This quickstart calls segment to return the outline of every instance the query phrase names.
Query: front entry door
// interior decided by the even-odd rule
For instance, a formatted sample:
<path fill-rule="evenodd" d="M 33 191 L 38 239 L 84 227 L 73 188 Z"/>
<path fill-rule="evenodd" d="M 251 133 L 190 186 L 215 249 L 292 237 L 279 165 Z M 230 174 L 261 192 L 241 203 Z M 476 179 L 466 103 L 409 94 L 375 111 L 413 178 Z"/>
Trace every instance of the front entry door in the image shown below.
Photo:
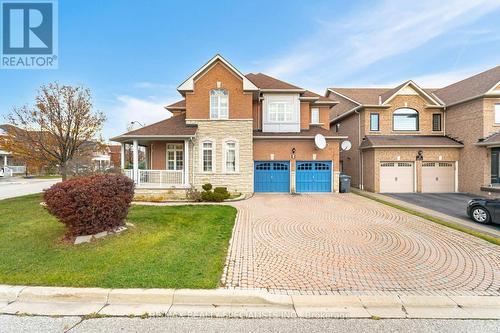
<path fill-rule="evenodd" d="M 499 167 L 499 162 L 500 162 L 499 158 L 500 152 L 500 148 L 495 148 L 491 149 L 491 183 L 494 184 L 499 184 L 500 182 Z"/>

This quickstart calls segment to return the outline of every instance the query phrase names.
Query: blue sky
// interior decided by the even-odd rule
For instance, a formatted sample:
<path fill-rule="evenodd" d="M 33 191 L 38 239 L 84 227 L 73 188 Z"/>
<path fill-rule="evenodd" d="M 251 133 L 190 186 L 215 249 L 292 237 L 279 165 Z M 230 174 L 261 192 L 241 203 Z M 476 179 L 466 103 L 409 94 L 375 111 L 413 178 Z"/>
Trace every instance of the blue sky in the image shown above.
<path fill-rule="evenodd" d="M 95 108 L 106 113 L 108 117 L 104 130 L 105 138 L 124 132 L 128 123 L 134 119 L 149 124 L 170 116 L 163 106 L 179 99 L 176 87 L 216 53 L 220 53 L 243 72 L 263 72 L 322 94 L 328 86 L 394 86 L 407 79 L 413 79 L 422 86 L 439 87 L 500 64 L 500 4 L 498 0 L 399 1 L 395 0 L 379 1 L 219 1 L 215 2 L 147 0 L 143 1 L 59 0 L 59 68 L 55 70 L 0 70 L 0 115 L 6 115 L 13 107 L 32 103 L 38 86 L 57 80 L 63 84 L 82 85 L 91 88 Z"/>

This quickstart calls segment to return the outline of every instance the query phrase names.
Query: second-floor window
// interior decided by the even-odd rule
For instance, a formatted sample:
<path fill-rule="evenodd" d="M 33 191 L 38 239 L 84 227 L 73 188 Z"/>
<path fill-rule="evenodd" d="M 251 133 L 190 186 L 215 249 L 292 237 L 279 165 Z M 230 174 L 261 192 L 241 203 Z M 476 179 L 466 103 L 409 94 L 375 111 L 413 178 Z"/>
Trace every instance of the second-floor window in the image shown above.
<path fill-rule="evenodd" d="M 495 124 L 500 124 L 500 104 L 495 104 Z"/>
<path fill-rule="evenodd" d="M 320 122 L 320 117 L 319 108 L 311 108 L 311 124 L 319 124 Z"/>
<path fill-rule="evenodd" d="M 432 119 L 432 130 L 435 131 L 441 131 L 442 129 L 442 124 L 441 126 L 442 120 L 442 115 L 440 114 L 433 114 Z"/>
<path fill-rule="evenodd" d="M 293 113 L 292 106 L 290 103 L 284 102 L 270 102 L 269 105 L 269 121 L 274 122 L 291 122 L 293 119 Z"/>
<path fill-rule="evenodd" d="M 379 123 L 379 114 L 377 113 L 371 113 L 370 116 L 370 131 L 378 131 L 380 130 Z"/>
<path fill-rule="evenodd" d="M 400 108 L 393 112 L 393 131 L 419 131 L 419 115 L 417 111 L 413 109 L 407 108 Z"/>
<path fill-rule="evenodd" d="M 210 119 L 228 119 L 228 92 L 223 89 L 215 89 L 210 91 Z"/>

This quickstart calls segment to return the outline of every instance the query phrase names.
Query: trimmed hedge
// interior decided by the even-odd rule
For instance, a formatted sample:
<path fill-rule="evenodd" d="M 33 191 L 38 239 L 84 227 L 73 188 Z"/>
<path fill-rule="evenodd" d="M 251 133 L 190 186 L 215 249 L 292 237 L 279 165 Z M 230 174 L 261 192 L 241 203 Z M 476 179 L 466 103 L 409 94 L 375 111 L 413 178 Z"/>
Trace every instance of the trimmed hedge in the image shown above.
<path fill-rule="evenodd" d="M 95 234 L 104 231 L 110 231 L 118 227 L 123 225 L 133 198 L 134 192 L 134 184 L 132 180 L 122 175 L 96 175 L 87 177 L 75 178 L 55 184 L 44 192 L 44 201 L 46 202 L 49 213 L 58 218 L 67 228 L 66 237 Z"/>
<path fill-rule="evenodd" d="M 213 191 L 215 193 L 213 194 L 218 194 L 222 196 L 223 196 L 224 199 L 228 199 L 230 198 L 230 194 L 227 189 L 226 187 L 215 187 Z"/>

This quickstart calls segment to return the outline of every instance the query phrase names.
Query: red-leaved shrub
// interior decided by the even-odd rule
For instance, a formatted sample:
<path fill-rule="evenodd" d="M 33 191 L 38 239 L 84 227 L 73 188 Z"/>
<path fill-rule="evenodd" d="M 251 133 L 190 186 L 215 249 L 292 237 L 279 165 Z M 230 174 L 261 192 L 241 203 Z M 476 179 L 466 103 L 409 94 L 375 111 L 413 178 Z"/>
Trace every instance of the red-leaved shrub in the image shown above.
<path fill-rule="evenodd" d="M 133 181 L 122 175 L 113 175 L 105 174 L 71 179 L 54 185 L 45 191 L 44 196 L 48 211 L 66 225 L 68 229 L 66 233 L 66 237 L 95 234 L 104 231 L 109 231 L 123 225 L 133 198 L 134 190 L 134 186 Z"/>

